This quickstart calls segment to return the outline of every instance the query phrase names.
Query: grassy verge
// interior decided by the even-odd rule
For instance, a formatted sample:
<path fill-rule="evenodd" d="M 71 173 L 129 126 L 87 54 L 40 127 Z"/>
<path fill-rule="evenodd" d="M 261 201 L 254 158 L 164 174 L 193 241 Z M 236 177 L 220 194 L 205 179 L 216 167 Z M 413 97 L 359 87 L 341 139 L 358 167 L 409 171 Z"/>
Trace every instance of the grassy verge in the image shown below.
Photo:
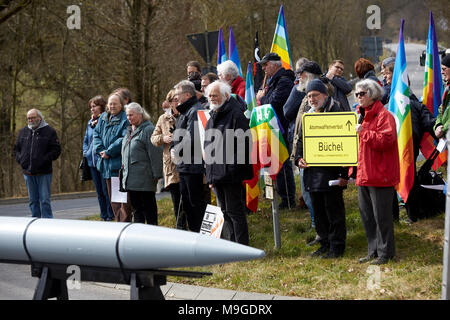
<path fill-rule="evenodd" d="M 367 244 L 359 213 L 356 187 L 352 184 L 344 193 L 346 208 L 347 236 L 347 247 L 344 257 L 331 260 L 308 257 L 318 247 L 310 247 L 306 245 L 315 235 L 315 231 L 310 228 L 309 212 L 301 209 L 285 210 L 280 211 L 280 222 L 282 247 L 278 251 L 274 247 L 272 213 L 269 201 L 265 201 L 261 212 L 248 215 L 250 246 L 262 249 L 266 252 L 266 258 L 258 260 L 194 268 L 188 270 L 213 272 L 212 276 L 200 279 L 172 278 L 168 280 L 189 284 L 242 291 L 246 291 L 280 295 L 297 296 L 314 299 L 440 299 L 442 271 L 444 224 L 445 214 L 409 225 L 403 222 L 395 223 L 396 259 L 379 268 L 365 264 L 359 264 L 357 259 L 367 254 Z M 174 227 L 175 223 L 171 200 L 168 198 L 158 201 L 159 219 L 159 226 Z M 405 209 L 400 210 L 400 220 L 406 217 Z"/>

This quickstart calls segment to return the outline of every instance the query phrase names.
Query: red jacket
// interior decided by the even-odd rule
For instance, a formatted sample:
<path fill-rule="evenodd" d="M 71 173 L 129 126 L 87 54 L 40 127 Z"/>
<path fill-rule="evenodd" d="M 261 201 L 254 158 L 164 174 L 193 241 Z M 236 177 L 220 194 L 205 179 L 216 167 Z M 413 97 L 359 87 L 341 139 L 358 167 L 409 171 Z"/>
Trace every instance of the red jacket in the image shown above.
<path fill-rule="evenodd" d="M 245 94 L 246 84 L 242 77 L 240 76 L 238 76 L 232 83 L 232 93 L 236 94 L 242 97 L 243 98 L 245 102 Z"/>
<path fill-rule="evenodd" d="M 360 186 L 385 187 L 394 186 L 398 184 L 400 180 L 400 173 L 398 147 L 396 125 L 394 118 L 384 107 L 380 101 L 376 101 L 369 110 L 366 107 L 364 120 L 361 124 L 363 128 L 360 132 L 359 137 L 359 145 L 358 162 L 356 180 L 356 184 Z"/>

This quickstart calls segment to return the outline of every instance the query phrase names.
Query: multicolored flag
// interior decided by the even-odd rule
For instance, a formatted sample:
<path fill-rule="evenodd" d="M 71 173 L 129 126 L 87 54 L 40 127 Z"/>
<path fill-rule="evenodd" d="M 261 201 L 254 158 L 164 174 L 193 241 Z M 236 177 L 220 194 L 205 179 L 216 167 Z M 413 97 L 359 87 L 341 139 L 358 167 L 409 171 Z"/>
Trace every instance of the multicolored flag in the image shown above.
<path fill-rule="evenodd" d="M 273 40 L 270 52 L 275 52 L 281 57 L 282 65 L 285 69 L 293 69 L 293 65 L 292 62 L 290 49 L 289 45 L 288 36 L 284 14 L 283 5 L 281 5 L 277 21 L 277 23 Z"/>
<path fill-rule="evenodd" d="M 268 168 L 267 171 L 274 181 L 283 164 L 289 158 L 288 150 L 281 131 L 281 126 L 274 110 L 270 104 L 267 104 L 253 108 L 250 121 L 250 125 L 252 136 L 252 161 L 254 174 L 253 179 L 245 181 L 247 193 L 247 207 L 255 213 L 258 204 L 259 188 L 258 184 L 259 176 L 259 172 L 261 168 Z"/>
<path fill-rule="evenodd" d="M 257 105 L 255 92 L 253 84 L 252 67 L 251 61 L 250 63 L 249 61 L 248 66 L 246 80 L 245 98 L 245 102 L 247 106 L 247 110 L 244 113 L 247 118 L 250 119 L 250 118 L 252 111 Z"/>
<path fill-rule="evenodd" d="M 423 99 L 422 103 L 427 106 L 430 112 L 436 117 L 439 112 L 438 108 L 442 103 L 443 89 L 444 91 L 440 70 L 440 60 L 434 22 L 432 12 L 430 12 L 430 17 L 425 64 L 425 71 L 423 93 Z M 421 142 L 420 148 L 424 156 L 428 158 L 435 148 L 435 142 L 432 136 L 427 132 L 426 132 Z M 433 169 L 435 170 L 441 166 L 447 159 L 447 150 L 440 153 L 433 165 Z"/>
<path fill-rule="evenodd" d="M 405 50 L 403 34 L 404 21 L 402 18 L 398 46 L 392 82 L 389 105 L 389 110 L 396 118 L 400 167 L 400 182 L 396 189 L 406 204 L 410 191 L 413 186 L 415 173 L 411 115 L 410 98 Z"/>
<path fill-rule="evenodd" d="M 243 75 L 240 62 L 238 51 L 233 32 L 231 27 L 230 25 L 229 32 L 230 30 L 229 39 L 229 52 L 228 52 L 230 57 L 229 60 L 233 61 L 236 65 L 237 66 L 241 77 L 243 77 Z"/>
<path fill-rule="evenodd" d="M 227 57 L 225 46 L 225 44 L 223 34 L 223 29 L 221 28 L 219 29 L 218 44 L 218 48 L 217 65 L 218 65 L 228 60 Z"/>

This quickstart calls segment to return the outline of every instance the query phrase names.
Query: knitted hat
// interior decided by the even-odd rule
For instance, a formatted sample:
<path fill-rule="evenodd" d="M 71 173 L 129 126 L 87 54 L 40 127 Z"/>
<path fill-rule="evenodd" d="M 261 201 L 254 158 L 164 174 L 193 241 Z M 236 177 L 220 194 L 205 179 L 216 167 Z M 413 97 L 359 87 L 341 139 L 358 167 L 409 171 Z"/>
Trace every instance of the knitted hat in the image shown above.
<path fill-rule="evenodd" d="M 318 91 L 324 94 L 328 95 L 327 89 L 323 82 L 321 80 L 317 79 L 312 79 L 308 84 L 306 89 L 306 93 L 308 93 L 311 91 Z"/>
<path fill-rule="evenodd" d="M 442 60 L 441 64 L 449 68 L 450 68 L 450 54 L 447 54 Z"/>

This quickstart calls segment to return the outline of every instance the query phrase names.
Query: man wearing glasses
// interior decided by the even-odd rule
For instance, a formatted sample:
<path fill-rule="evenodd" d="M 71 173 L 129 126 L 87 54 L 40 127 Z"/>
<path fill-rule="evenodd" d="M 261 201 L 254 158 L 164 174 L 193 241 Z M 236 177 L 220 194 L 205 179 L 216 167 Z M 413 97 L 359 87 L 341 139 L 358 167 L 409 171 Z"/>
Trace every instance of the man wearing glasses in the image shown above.
<path fill-rule="evenodd" d="M 341 106 L 342 111 L 351 111 L 347 97 L 348 94 L 352 91 L 352 87 L 343 76 L 344 72 L 344 64 L 342 60 L 333 60 L 329 66 L 329 70 L 325 75 L 330 81 L 334 88 L 334 93 L 333 98 L 339 102 Z"/>
<path fill-rule="evenodd" d="M 30 209 L 33 217 L 42 218 L 53 218 L 50 199 L 51 193 L 52 171 L 52 162 L 58 158 L 61 152 L 60 144 L 55 130 L 46 123 L 41 112 L 36 109 L 31 109 L 27 114 L 27 126 L 20 130 L 18 137 L 14 146 L 14 155 L 17 162 L 21 165 L 28 191 Z"/>
<path fill-rule="evenodd" d="M 171 156 L 174 163 L 179 174 L 181 199 L 187 217 L 188 227 L 190 231 L 199 232 L 206 207 L 206 203 L 203 192 L 204 187 L 203 184 L 204 168 L 201 147 L 200 136 L 197 121 L 197 111 L 203 109 L 197 98 L 194 84 L 190 81 L 184 80 L 174 86 L 175 92 L 174 99 L 178 104 L 176 108 L 180 114 L 177 119 L 171 147 Z"/>

